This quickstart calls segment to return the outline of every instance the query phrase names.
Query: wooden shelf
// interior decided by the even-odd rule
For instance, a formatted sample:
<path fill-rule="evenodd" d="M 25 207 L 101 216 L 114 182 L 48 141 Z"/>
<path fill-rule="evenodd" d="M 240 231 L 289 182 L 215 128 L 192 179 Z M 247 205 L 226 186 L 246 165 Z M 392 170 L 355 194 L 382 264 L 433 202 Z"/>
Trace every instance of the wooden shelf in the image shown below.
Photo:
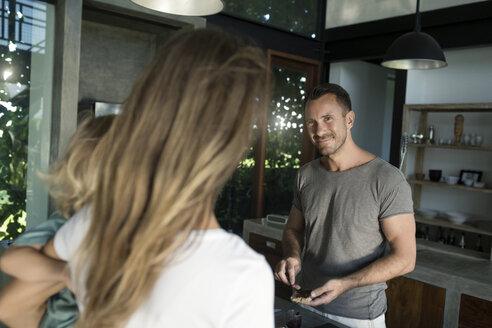
<path fill-rule="evenodd" d="M 492 103 L 467 103 L 469 104 L 463 103 L 464 104 L 459 104 L 407 104 L 403 107 L 411 111 L 430 112 L 464 112 L 462 113 L 469 112 L 492 112 Z"/>
<path fill-rule="evenodd" d="M 408 104 L 404 105 L 403 112 L 402 131 L 410 131 L 410 122 L 415 123 L 415 118 L 417 118 L 417 132 L 422 133 L 427 130 L 428 120 L 429 116 L 438 116 L 442 113 L 449 113 L 462 114 L 465 116 L 469 113 L 478 113 L 477 118 L 484 116 L 488 118 L 492 111 L 492 102 L 486 103 L 463 103 L 441 104 Z M 488 219 L 481 222 L 483 220 L 468 221 L 463 224 L 456 224 L 444 218 L 430 218 L 419 215 L 415 215 L 416 222 L 424 224 L 449 228 L 488 236 L 492 236 L 492 218 L 487 212 Z M 436 149 L 459 150 L 483 152 L 492 152 L 492 145 L 482 146 L 466 146 L 431 144 L 409 142 L 408 147 L 414 148 L 414 172 L 423 172 L 425 154 L 430 149 Z M 485 188 L 480 188 L 458 184 L 452 185 L 441 182 L 435 182 L 428 180 L 407 179 L 413 187 L 412 193 L 415 208 L 420 208 L 421 198 L 423 190 L 423 186 L 430 186 L 468 191 L 478 192 L 488 194 L 492 194 L 492 185 Z M 405 161 L 402 167 L 402 172 L 407 173 Z M 457 155 L 468 156 L 468 153 L 458 153 Z M 437 194 L 438 190 L 428 191 Z M 440 244 L 433 242 L 431 243 L 441 246 Z M 455 164 L 460 163 L 458 158 Z M 436 156 L 435 151 L 430 151 Z M 412 141 L 419 141 L 414 139 L 409 139 Z M 433 165 L 437 164 L 433 157 L 434 162 Z M 486 124 L 484 121 L 484 129 Z"/>
<path fill-rule="evenodd" d="M 450 149 L 461 150 L 488 151 L 492 151 L 492 147 L 488 147 L 470 146 L 464 146 L 448 145 L 424 144 L 412 143 L 408 143 L 409 148 L 410 147 L 425 148 L 433 148 Z"/>
<path fill-rule="evenodd" d="M 477 228 L 471 225 L 465 223 L 463 224 L 456 224 L 451 222 L 444 219 L 434 218 L 427 218 L 416 214 L 415 217 L 416 222 L 437 226 L 459 230 L 483 235 L 492 236 L 492 231 Z"/>
<path fill-rule="evenodd" d="M 434 182 L 427 180 L 423 180 L 410 179 L 406 180 L 411 184 L 420 185 L 427 185 L 432 186 L 441 187 L 471 191 L 486 193 L 492 193 L 492 189 L 488 188 L 480 188 L 458 184 L 452 185 L 442 182 Z"/>

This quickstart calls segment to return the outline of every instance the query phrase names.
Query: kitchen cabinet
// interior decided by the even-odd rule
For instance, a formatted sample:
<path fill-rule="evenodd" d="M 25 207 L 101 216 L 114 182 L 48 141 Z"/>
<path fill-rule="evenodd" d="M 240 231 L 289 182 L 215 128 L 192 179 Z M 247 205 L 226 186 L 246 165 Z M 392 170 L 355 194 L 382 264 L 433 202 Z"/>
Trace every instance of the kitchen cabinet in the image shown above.
<path fill-rule="evenodd" d="M 468 322 L 470 327 L 477 322 L 490 322 L 492 298 L 492 261 L 484 260 L 469 256 L 464 256 L 458 252 L 449 252 L 419 243 L 417 249 L 417 258 L 415 270 L 402 277 L 395 278 L 387 282 L 388 286 L 387 290 L 388 308 L 386 319 L 388 328 L 397 327 L 433 327 L 458 328 L 460 323 Z M 281 241 L 284 226 L 270 225 L 263 219 L 252 219 L 244 221 L 243 239 L 258 251 L 265 255 L 267 259 L 273 266 L 281 256 Z M 280 284 L 280 288 L 286 288 L 285 297 L 290 296 L 288 287 Z M 436 246 L 448 246 L 432 243 Z"/>
<path fill-rule="evenodd" d="M 414 105 L 408 104 L 404 106 L 402 131 L 410 136 L 414 135 L 427 136 L 428 127 L 433 124 L 437 130 L 441 129 L 441 138 L 435 138 L 433 143 L 425 143 L 425 137 L 421 144 L 410 139 L 407 145 L 408 150 L 403 164 L 402 169 L 412 187 L 416 221 L 420 228 L 438 227 L 440 235 L 442 231 L 452 231 L 456 240 L 455 245 L 459 243 L 460 236 L 466 233 L 468 241 L 467 248 L 474 248 L 479 238 L 481 244 L 488 245 L 477 255 L 491 259 L 492 221 L 490 206 L 492 202 L 492 190 L 490 182 L 481 188 L 459 184 L 449 184 L 442 182 L 435 182 L 425 179 L 416 179 L 417 176 L 428 173 L 425 167 L 436 169 L 446 165 L 449 172 L 456 172 L 452 174 L 446 174 L 443 170 L 443 175 L 457 175 L 463 169 L 478 166 L 492 168 L 492 148 L 485 143 L 481 146 L 466 144 L 456 145 L 454 134 L 454 116 L 460 114 L 464 116 L 465 120 L 463 136 L 477 130 L 490 133 L 489 121 L 492 121 L 492 103 L 473 103 L 471 104 L 422 104 Z M 468 193 L 463 199 L 467 197 L 477 203 L 477 199 L 481 199 L 482 212 L 486 213 L 479 224 L 473 221 L 460 224 L 451 222 L 438 216 L 432 217 L 420 213 L 423 191 L 427 188 L 429 194 Z M 439 206 L 449 206 L 451 210 L 457 210 L 453 200 L 439 202 Z M 481 153 L 475 163 L 470 162 L 475 153 Z M 482 173 L 491 177 L 492 171 Z M 472 122 L 467 125 L 467 118 Z M 489 137 L 488 145 L 492 144 Z M 403 142 L 406 137 L 401 137 Z M 432 115 L 432 121 L 428 121 Z M 444 240 L 442 236 L 438 239 Z"/>
<path fill-rule="evenodd" d="M 461 294 L 461 302 L 459 318 L 459 328 L 490 328 L 492 325 L 492 302 L 465 294 Z"/>
<path fill-rule="evenodd" d="M 443 321 L 445 301 L 445 289 L 415 280 L 403 277 L 397 277 L 387 282 L 388 288 L 386 291 L 388 308 L 386 314 L 386 324 L 388 328 L 443 328 Z"/>
<path fill-rule="evenodd" d="M 254 233 L 249 233 L 249 245 L 255 250 L 265 256 L 265 258 L 270 265 L 273 272 L 276 265 L 282 258 L 282 248 L 281 241 L 273 238 Z M 291 288 L 280 282 L 275 279 L 275 295 L 284 299 L 289 300 L 292 293 Z"/>

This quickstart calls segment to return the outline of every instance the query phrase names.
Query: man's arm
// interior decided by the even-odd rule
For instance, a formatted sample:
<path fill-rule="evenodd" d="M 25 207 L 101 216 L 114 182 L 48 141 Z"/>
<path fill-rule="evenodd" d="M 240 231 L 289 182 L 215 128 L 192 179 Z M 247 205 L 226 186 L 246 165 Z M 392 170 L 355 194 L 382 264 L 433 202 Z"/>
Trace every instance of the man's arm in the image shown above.
<path fill-rule="evenodd" d="M 297 288 L 301 288 L 295 284 L 295 278 L 301 269 L 301 254 L 304 242 L 304 236 L 305 222 L 302 213 L 292 205 L 287 224 L 283 234 L 282 246 L 283 248 L 284 259 L 278 263 L 275 269 L 275 278 L 286 284 Z"/>
<path fill-rule="evenodd" d="M 327 281 L 323 286 L 312 291 L 311 296 L 313 300 L 305 304 L 316 306 L 329 303 L 335 299 L 344 292 L 353 288 L 387 281 L 397 276 L 403 275 L 414 270 L 416 258 L 415 223 L 413 214 L 404 214 L 388 218 L 381 221 L 382 230 L 390 246 L 390 252 L 385 256 L 377 260 L 366 267 L 348 276 Z"/>

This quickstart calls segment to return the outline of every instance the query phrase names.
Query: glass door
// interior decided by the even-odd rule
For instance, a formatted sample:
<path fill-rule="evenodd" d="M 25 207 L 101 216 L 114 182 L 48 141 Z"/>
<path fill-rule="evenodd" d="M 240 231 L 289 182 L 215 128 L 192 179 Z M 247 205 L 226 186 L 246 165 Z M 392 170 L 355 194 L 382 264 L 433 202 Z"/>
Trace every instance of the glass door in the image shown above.
<path fill-rule="evenodd" d="M 269 72 L 268 81 L 272 88 L 257 144 L 255 163 L 260 163 L 255 168 L 252 210 L 251 217 L 256 218 L 264 217 L 268 214 L 280 214 L 287 215 L 290 210 L 292 199 L 292 191 L 295 175 L 300 166 L 314 159 L 315 151 L 304 129 L 303 104 L 305 97 L 305 93 L 319 82 L 321 63 L 317 61 L 276 51 L 269 50 L 268 54 L 270 71 Z"/>
<path fill-rule="evenodd" d="M 263 217 L 267 214 L 288 214 L 292 199 L 292 187 L 297 169 L 303 164 L 315 158 L 315 151 L 304 131 L 303 108 L 304 96 L 308 89 L 319 83 L 321 63 L 317 61 L 272 50 L 268 50 L 269 73 L 267 77 L 267 85 L 272 86 L 267 95 L 267 107 L 256 129 L 257 140 L 250 148 L 248 155 L 240 164 L 230 180 L 222 190 L 216 204 L 215 213 L 223 228 L 236 233 L 241 234 L 244 219 Z"/>

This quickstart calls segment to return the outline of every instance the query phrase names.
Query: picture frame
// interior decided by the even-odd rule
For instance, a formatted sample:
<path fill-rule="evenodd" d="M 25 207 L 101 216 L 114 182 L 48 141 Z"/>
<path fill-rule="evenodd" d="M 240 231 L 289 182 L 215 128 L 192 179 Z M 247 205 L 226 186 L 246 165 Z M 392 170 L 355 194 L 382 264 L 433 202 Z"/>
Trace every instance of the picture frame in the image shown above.
<path fill-rule="evenodd" d="M 460 171 L 459 182 L 461 184 L 463 184 L 465 179 L 471 178 L 475 181 L 473 182 L 480 182 L 481 180 L 482 175 L 482 171 L 466 170 L 462 170 Z"/>

